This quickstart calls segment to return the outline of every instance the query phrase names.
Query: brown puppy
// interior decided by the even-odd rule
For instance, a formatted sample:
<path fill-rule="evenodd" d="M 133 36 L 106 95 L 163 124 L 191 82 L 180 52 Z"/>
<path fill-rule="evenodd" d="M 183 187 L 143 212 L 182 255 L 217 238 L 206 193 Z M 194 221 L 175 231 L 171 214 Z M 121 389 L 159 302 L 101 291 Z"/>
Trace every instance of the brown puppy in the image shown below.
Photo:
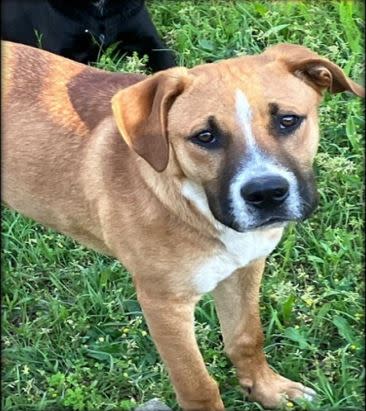
<path fill-rule="evenodd" d="M 262 350 L 263 340 L 258 307 L 258 294 L 265 258 L 277 244 L 288 221 L 304 219 L 316 206 L 316 193 L 312 171 L 312 164 L 318 143 L 317 108 L 325 89 L 335 92 L 349 91 L 361 96 L 364 89 L 345 76 L 339 67 L 303 47 L 292 45 L 277 45 L 259 55 L 236 58 L 190 69 L 174 68 L 149 77 L 139 75 L 106 73 L 30 47 L 6 43 L 4 47 L 3 130 L 3 199 L 10 207 L 95 249 L 120 259 L 133 276 L 139 300 L 155 343 L 169 371 L 180 404 L 184 410 L 218 411 L 224 409 L 217 385 L 207 372 L 195 339 L 193 324 L 194 308 L 203 293 L 213 291 L 227 352 L 237 369 L 240 382 L 250 393 L 250 397 L 268 407 L 278 407 L 284 396 L 313 398 L 314 391 L 276 374 L 269 368 Z"/>

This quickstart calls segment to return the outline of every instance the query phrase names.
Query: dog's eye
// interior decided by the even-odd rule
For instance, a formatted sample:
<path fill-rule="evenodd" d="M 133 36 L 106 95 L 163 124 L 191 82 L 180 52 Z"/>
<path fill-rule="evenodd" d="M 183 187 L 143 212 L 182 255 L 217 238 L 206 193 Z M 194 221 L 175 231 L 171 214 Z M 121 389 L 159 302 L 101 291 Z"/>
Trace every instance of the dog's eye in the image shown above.
<path fill-rule="evenodd" d="M 203 131 L 195 136 L 195 139 L 202 143 L 206 144 L 210 144 L 214 142 L 215 142 L 216 138 L 215 137 L 211 132 L 207 131 Z"/>
<path fill-rule="evenodd" d="M 206 130 L 198 133 L 191 137 L 191 141 L 196 144 L 208 149 L 212 149 L 217 148 L 220 146 L 219 141 L 215 133 Z"/>
<path fill-rule="evenodd" d="M 279 117 L 279 126 L 281 130 L 286 130 L 295 128 L 300 123 L 301 119 L 299 116 L 295 115 L 284 115 Z"/>

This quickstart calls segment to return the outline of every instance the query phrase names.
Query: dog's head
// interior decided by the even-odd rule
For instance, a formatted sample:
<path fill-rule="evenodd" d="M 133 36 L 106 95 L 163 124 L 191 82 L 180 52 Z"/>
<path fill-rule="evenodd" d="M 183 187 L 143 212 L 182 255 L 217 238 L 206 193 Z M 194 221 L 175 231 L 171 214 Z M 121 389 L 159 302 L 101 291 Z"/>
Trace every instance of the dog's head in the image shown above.
<path fill-rule="evenodd" d="M 206 208 L 219 222 L 240 232 L 289 221 L 305 219 L 314 210 L 317 200 L 312 164 L 318 145 L 318 129 L 317 108 L 326 89 L 333 93 L 348 91 L 360 96 L 364 96 L 364 89 L 347 77 L 338 66 L 301 46 L 282 44 L 270 48 L 260 55 L 241 57 L 200 66 L 191 69 L 177 68 L 164 71 L 119 92 L 113 97 L 112 106 L 118 128 L 128 145 L 158 172 L 169 172 L 171 161 L 178 167 L 183 177 L 182 194 L 202 211 Z"/>

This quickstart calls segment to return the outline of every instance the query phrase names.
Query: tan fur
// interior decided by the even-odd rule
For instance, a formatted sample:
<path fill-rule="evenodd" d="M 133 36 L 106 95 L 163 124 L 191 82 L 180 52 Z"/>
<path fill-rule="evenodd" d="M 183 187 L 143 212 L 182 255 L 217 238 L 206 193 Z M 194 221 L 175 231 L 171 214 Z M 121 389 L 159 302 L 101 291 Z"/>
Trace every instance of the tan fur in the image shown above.
<path fill-rule="evenodd" d="M 58 126 L 66 129 L 65 131 L 72 133 L 76 136 L 86 136 L 89 131 L 88 127 L 85 125 L 76 112 L 71 102 L 66 88 L 69 80 L 85 69 L 83 65 L 77 65 L 70 61 L 65 64 L 60 65 L 58 59 L 48 59 L 47 63 L 49 75 L 44 78 L 39 98 L 44 110 L 54 123 Z M 67 74 L 61 75 L 60 70 Z M 54 96 L 58 96 L 57 100 L 54 99 Z"/>
<path fill-rule="evenodd" d="M 302 170 L 310 169 L 318 141 L 316 109 L 325 88 L 362 94 L 362 89 L 327 61 L 298 46 L 277 46 L 258 56 L 242 57 L 190 69 L 176 68 L 148 77 L 107 73 L 25 46 L 5 43 L 3 110 L 3 199 L 8 206 L 93 248 L 118 258 L 132 274 L 142 308 L 156 345 L 168 369 L 180 404 L 185 410 L 220 411 L 224 409 L 217 385 L 208 374 L 195 340 L 193 324 L 194 306 L 201 297 L 193 285 L 196 265 L 223 249 L 220 233 L 211 217 L 200 212 L 193 203 L 182 196 L 182 184 L 188 180 L 200 185 L 205 184 L 215 193 L 225 171 L 237 163 L 246 148 L 235 115 L 235 89 L 244 90 L 253 108 L 253 128 L 258 144 L 276 157 L 290 155 Z M 302 386 L 277 375 L 267 365 L 262 349 L 263 341 L 258 308 L 258 291 L 265 261 L 260 260 L 238 270 L 230 277 L 220 283 L 214 292 L 227 352 L 237 368 L 240 382 L 250 393 L 251 398 L 271 407 L 279 405 L 284 394 L 294 398 L 303 394 Z M 270 101 L 307 114 L 308 122 L 293 138 L 280 142 L 268 132 L 269 115 L 267 106 Z M 230 139 L 230 149 L 209 153 L 188 142 L 187 137 L 205 127 L 208 115 L 213 115 Z M 319 80 L 318 69 L 311 70 L 310 57 L 328 73 Z M 274 234 L 269 229 L 262 234 L 270 239 Z M 289 57 L 283 56 L 284 47 Z"/>
<path fill-rule="evenodd" d="M 8 96 L 11 84 L 10 81 L 11 81 L 12 73 L 12 68 L 15 66 L 14 61 L 14 54 L 12 53 L 12 49 L 9 48 L 5 48 L 2 53 L 1 60 L 1 64 L 3 68 L 2 73 L 2 102 L 5 104 L 7 100 L 7 96 Z"/>

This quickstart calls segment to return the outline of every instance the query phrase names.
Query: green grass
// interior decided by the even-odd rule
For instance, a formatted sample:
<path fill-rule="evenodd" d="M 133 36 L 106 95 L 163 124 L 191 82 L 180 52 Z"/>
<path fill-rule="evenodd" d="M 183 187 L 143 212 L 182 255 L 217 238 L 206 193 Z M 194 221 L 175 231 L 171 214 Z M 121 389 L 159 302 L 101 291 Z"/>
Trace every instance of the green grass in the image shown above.
<path fill-rule="evenodd" d="M 8 210 L 3 210 L 3 266 L 2 293 L 3 366 L 2 382 L 4 411 L 39 410 L 128 410 L 153 397 L 163 398 L 170 406 L 176 407 L 174 393 L 147 331 L 129 275 L 118 262 L 88 250 L 70 240 Z M 362 410 L 364 406 L 364 355 L 363 332 L 364 326 L 363 233 L 363 110 L 361 101 L 348 95 L 327 96 L 320 111 L 322 139 L 316 163 L 321 200 L 318 212 L 307 223 L 290 227 L 280 245 L 269 259 L 262 289 L 262 317 L 266 335 L 266 352 L 271 365 L 280 373 L 314 388 L 319 394 L 318 402 L 307 409 L 322 411 Z M 258 52 L 268 45 L 286 41 L 305 45 L 339 64 L 356 80 L 362 78 L 363 50 L 363 11 L 361 2 L 303 1 L 294 2 L 242 1 L 183 1 L 157 0 L 149 3 L 154 20 L 168 44 L 175 50 L 181 63 L 190 67 L 201 62 Z M 244 402 L 234 371 L 224 354 L 214 307 L 210 296 L 206 296 L 197 307 L 197 337 L 210 373 L 219 381 L 224 402 L 229 410 L 262 410 L 259 404 Z M 114 58 L 111 50 L 100 58 L 98 65 L 109 70 L 143 71 L 145 62 L 135 58 Z"/>

